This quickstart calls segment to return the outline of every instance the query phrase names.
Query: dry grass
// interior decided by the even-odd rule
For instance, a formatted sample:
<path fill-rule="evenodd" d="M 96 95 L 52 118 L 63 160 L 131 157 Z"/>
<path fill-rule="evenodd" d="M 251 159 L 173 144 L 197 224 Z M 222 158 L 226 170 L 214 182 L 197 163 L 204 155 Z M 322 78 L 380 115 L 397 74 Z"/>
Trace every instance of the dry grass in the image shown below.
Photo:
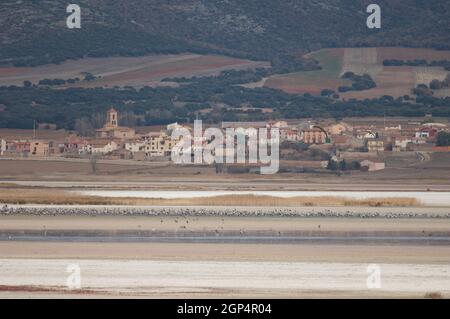
<path fill-rule="evenodd" d="M 401 207 L 420 206 L 420 204 L 416 199 L 410 198 L 375 198 L 359 200 L 340 197 L 297 197 L 285 198 L 269 196 L 249 195 L 227 195 L 211 197 L 203 197 L 183 199 L 142 198 L 120 197 L 114 198 L 84 195 L 58 190 L 30 189 L 0 189 L 0 203 L 17 204 L 43 204 L 66 205 L 143 205 L 166 206 L 228 206 L 285 207 L 308 206 L 366 206 L 379 207 L 383 206 L 394 207 Z"/>
<path fill-rule="evenodd" d="M 443 299 L 443 295 L 439 292 L 427 292 L 424 297 L 424 298 L 433 299 Z"/>

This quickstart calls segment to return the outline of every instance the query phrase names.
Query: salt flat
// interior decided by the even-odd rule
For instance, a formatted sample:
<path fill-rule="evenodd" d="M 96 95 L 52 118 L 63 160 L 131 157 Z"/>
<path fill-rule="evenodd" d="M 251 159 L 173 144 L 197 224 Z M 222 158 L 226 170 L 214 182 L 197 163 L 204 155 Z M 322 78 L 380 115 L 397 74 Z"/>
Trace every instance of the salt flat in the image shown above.
<path fill-rule="evenodd" d="M 43 259 L 0 259 L 0 286 L 6 287 L 16 286 L 48 288 L 63 292 L 67 288 L 66 283 L 70 274 L 66 270 L 69 265 L 79 266 L 81 277 L 81 289 L 114 296 L 120 294 L 156 297 L 166 294 L 183 294 L 188 297 L 194 294 L 222 291 L 224 295 L 241 291 L 254 291 L 258 294 L 277 295 L 278 291 L 290 291 L 295 294 L 305 291 L 320 291 L 333 293 L 362 291 L 367 296 L 381 294 L 387 296 L 394 296 L 400 294 L 421 297 L 427 292 L 436 291 L 446 294 L 450 293 L 450 265 L 398 264 L 378 264 L 380 272 L 380 288 L 369 288 L 367 284 L 369 263 L 350 263 L 280 262 L 188 261 L 145 260 Z"/>

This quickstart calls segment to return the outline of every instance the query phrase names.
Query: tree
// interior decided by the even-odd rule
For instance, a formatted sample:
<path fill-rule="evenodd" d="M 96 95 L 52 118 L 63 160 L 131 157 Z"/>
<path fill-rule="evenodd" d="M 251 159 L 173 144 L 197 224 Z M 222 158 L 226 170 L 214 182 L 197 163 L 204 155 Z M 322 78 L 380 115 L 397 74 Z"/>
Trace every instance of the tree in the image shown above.
<path fill-rule="evenodd" d="M 339 92 L 344 93 L 351 90 L 351 88 L 347 86 L 339 86 L 338 89 Z"/>
<path fill-rule="evenodd" d="M 429 87 L 434 90 L 438 90 L 442 88 L 442 84 L 441 81 L 435 79 L 431 81 Z"/>
<path fill-rule="evenodd" d="M 339 166 L 337 162 L 332 159 L 329 159 L 327 167 L 328 170 L 336 171 L 338 170 L 338 166 Z"/>
<path fill-rule="evenodd" d="M 88 72 L 85 73 L 84 81 L 91 81 L 96 79 L 96 77 L 92 74 Z"/>
<path fill-rule="evenodd" d="M 97 156 L 94 154 L 92 154 L 90 158 L 90 162 L 91 170 L 94 175 L 97 173 Z"/>
<path fill-rule="evenodd" d="M 430 89 L 424 84 L 419 84 L 417 87 L 412 90 L 413 94 L 417 95 L 418 96 L 431 96 L 433 95 L 433 91 Z"/>
<path fill-rule="evenodd" d="M 436 146 L 450 146 L 450 133 L 444 132 L 442 131 L 438 133 L 437 139 Z"/>
<path fill-rule="evenodd" d="M 224 173 L 223 172 L 224 165 L 221 163 L 215 163 L 214 165 L 215 169 L 215 173 L 218 174 Z"/>
<path fill-rule="evenodd" d="M 359 170 L 361 169 L 361 165 L 359 161 L 352 161 L 351 166 L 352 169 L 355 170 Z"/>
<path fill-rule="evenodd" d="M 84 136 L 88 136 L 93 135 L 94 131 L 94 129 L 89 118 L 85 117 L 78 119 L 75 120 L 75 130 L 79 135 Z"/>
<path fill-rule="evenodd" d="M 328 97 L 334 94 L 335 92 L 334 90 L 328 89 L 323 89 L 321 92 L 321 96 L 326 96 Z"/>
<path fill-rule="evenodd" d="M 343 171 L 347 170 L 348 166 L 347 168 L 347 162 L 344 160 L 346 159 L 342 160 L 339 164 L 339 169 Z"/>
<path fill-rule="evenodd" d="M 347 79 L 353 79 L 355 77 L 355 73 L 350 71 L 345 72 L 342 76 L 342 78 Z"/>

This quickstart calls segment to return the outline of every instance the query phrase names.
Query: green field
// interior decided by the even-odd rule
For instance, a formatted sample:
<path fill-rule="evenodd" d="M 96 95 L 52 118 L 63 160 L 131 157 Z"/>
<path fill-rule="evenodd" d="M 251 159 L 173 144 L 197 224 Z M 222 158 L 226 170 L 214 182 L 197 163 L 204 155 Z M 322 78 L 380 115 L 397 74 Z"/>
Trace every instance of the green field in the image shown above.
<path fill-rule="evenodd" d="M 440 60 L 450 60 L 450 51 L 440 51 L 429 49 L 397 48 L 381 48 L 349 48 L 325 49 L 311 53 L 306 56 L 316 59 L 320 64 L 323 70 L 313 71 L 303 71 L 294 73 L 272 76 L 266 80 L 265 86 L 296 94 L 310 93 L 317 95 L 324 89 L 332 89 L 336 91 L 340 85 L 350 85 L 352 83 L 339 77 L 343 72 L 351 71 L 357 74 L 369 73 L 378 86 L 373 89 L 361 91 L 352 91 L 339 94 L 343 98 L 353 98 L 360 99 L 380 97 L 384 95 L 389 95 L 396 97 L 411 94 L 411 90 L 420 83 L 428 84 L 434 79 L 443 80 L 449 72 L 439 67 L 413 67 L 409 66 L 391 67 L 383 67 L 383 60 L 388 59 L 410 60 L 417 59 L 424 59 L 429 62 Z M 447 90 L 436 91 L 436 96 L 446 96 Z"/>
<path fill-rule="evenodd" d="M 351 82 L 338 78 L 342 69 L 342 49 L 328 49 L 315 52 L 307 56 L 318 60 L 323 69 L 314 71 L 303 71 L 282 75 L 273 76 L 266 80 L 265 86 L 280 89 L 290 93 L 305 93 L 320 94 L 321 90 L 326 88 L 336 90 L 338 86 L 348 84 Z"/>

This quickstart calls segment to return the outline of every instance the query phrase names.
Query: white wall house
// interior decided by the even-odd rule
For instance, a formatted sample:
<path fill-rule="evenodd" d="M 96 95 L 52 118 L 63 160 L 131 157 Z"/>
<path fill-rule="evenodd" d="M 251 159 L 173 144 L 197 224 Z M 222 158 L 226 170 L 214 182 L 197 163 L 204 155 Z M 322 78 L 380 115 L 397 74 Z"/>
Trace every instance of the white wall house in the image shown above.
<path fill-rule="evenodd" d="M 132 153 L 140 152 L 145 150 L 146 144 L 145 142 L 130 142 L 125 144 L 125 149 L 131 152 Z"/>
<path fill-rule="evenodd" d="M 112 141 L 96 141 L 94 142 L 89 142 L 83 146 L 80 150 L 80 153 L 89 154 L 101 154 L 103 155 L 108 154 L 112 152 L 117 149 L 118 149 L 118 145 L 116 142 Z"/>
<path fill-rule="evenodd" d="M 2 139 L 0 139 L 0 156 L 3 156 L 5 151 L 6 151 L 6 140 Z"/>
<path fill-rule="evenodd" d="M 361 167 L 367 167 L 369 171 L 376 171 L 385 169 L 385 163 L 383 162 L 378 162 L 367 160 L 365 160 L 360 163 L 361 165 Z"/>

